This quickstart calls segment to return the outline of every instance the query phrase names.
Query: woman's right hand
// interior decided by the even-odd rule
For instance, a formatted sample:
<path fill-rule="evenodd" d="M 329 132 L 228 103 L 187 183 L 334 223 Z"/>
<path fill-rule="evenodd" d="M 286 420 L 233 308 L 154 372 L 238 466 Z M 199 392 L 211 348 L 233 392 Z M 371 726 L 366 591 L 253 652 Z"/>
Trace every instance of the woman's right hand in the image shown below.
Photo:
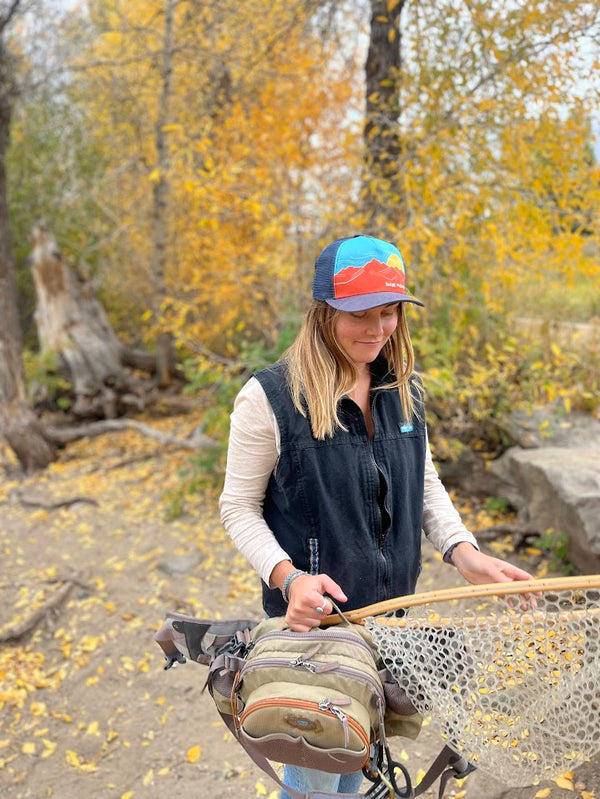
<path fill-rule="evenodd" d="M 305 632 L 320 625 L 321 619 L 332 612 L 333 608 L 331 603 L 323 594 L 329 594 L 338 602 L 346 602 L 347 598 L 340 586 L 325 574 L 314 575 L 304 574 L 295 579 L 288 590 L 289 602 L 285 620 L 290 629 L 297 632 Z M 317 608 L 321 609 L 320 613 Z"/>

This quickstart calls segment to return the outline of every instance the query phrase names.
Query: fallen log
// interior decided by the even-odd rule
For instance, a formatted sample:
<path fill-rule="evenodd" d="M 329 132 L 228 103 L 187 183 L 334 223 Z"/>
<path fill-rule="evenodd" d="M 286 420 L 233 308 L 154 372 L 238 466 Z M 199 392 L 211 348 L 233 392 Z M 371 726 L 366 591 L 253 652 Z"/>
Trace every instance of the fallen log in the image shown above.
<path fill-rule="evenodd" d="M 69 594 L 75 583 L 69 580 L 64 583 L 51 593 L 45 601 L 25 618 L 7 626 L 0 630 L 0 643 L 19 640 L 34 629 L 46 616 L 49 612 L 57 608 L 65 601 Z"/>
<path fill-rule="evenodd" d="M 143 435 L 158 441 L 163 444 L 196 451 L 206 448 L 213 448 L 217 446 L 217 441 L 205 435 L 196 428 L 186 438 L 179 438 L 159 431 L 144 423 L 125 418 L 104 420 L 80 425 L 76 427 L 63 428 L 46 426 L 45 431 L 49 439 L 58 445 L 64 445 L 73 441 L 89 437 L 94 437 L 115 431 L 133 430 Z"/>
<path fill-rule="evenodd" d="M 49 500 L 39 497 L 28 496 L 19 491 L 15 491 L 10 493 L 10 498 L 15 500 L 20 504 L 26 507 L 35 507 L 50 511 L 69 506 L 78 503 L 86 503 L 98 506 L 98 501 L 92 497 L 77 495 L 73 497 L 56 500 Z"/>

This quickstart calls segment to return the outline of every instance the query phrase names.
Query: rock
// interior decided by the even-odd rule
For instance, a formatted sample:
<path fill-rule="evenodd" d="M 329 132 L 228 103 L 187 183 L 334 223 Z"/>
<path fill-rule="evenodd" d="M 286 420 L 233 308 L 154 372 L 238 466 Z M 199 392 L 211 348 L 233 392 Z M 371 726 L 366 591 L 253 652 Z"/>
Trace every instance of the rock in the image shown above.
<path fill-rule="evenodd" d="M 550 529 L 559 534 L 565 534 L 567 539 L 567 558 L 582 573 L 600 573 L 600 443 L 596 443 L 591 435 L 586 438 L 589 446 L 546 446 L 535 449 L 511 448 L 499 459 L 490 465 L 490 470 L 500 481 L 498 491 L 517 508 L 519 521 L 534 527 L 542 534 Z M 586 437 L 583 435 L 576 440 L 583 445 Z"/>
<path fill-rule="evenodd" d="M 195 553 L 188 555 L 175 555 L 169 556 L 158 563 L 158 569 L 173 577 L 177 577 L 190 572 L 199 564 L 201 559 L 199 553 Z"/>
<path fill-rule="evenodd" d="M 522 410 L 513 411 L 506 426 L 506 431 L 514 443 L 520 447 L 526 449 L 553 446 L 574 448 L 595 446 L 600 447 L 600 420 L 582 412 L 574 412 L 567 414 L 561 409 L 555 406 L 541 406 L 530 411 Z"/>

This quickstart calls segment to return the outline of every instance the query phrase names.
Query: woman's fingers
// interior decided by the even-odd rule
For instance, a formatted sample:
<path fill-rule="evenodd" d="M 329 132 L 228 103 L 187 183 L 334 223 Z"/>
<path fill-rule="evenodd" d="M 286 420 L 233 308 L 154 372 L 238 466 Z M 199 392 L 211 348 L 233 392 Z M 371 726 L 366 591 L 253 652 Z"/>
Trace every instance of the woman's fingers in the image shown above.
<path fill-rule="evenodd" d="M 289 591 L 289 603 L 286 615 L 286 621 L 290 629 L 301 632 L 319 625 L 322 618 L 330 614 L 333 610 L 333 603 L 324 594 L 329 594 L 338 601 L 343 602 L 348 599 L 339 585 L 325 574 L 318 575 L 303 575 L 294 580 Z"/>

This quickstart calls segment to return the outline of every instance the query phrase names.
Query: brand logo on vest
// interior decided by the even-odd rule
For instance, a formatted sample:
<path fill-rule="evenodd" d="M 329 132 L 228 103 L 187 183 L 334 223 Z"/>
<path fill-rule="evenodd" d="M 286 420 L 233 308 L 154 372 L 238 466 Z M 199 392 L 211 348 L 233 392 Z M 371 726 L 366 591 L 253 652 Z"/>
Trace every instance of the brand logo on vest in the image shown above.
<path fill-rule="evenodd" d="M 408 433 L 413 431 L 413 427 L 412 423 L 406 423 L 401 425 L 400 429 L 401 433 Z"/>

